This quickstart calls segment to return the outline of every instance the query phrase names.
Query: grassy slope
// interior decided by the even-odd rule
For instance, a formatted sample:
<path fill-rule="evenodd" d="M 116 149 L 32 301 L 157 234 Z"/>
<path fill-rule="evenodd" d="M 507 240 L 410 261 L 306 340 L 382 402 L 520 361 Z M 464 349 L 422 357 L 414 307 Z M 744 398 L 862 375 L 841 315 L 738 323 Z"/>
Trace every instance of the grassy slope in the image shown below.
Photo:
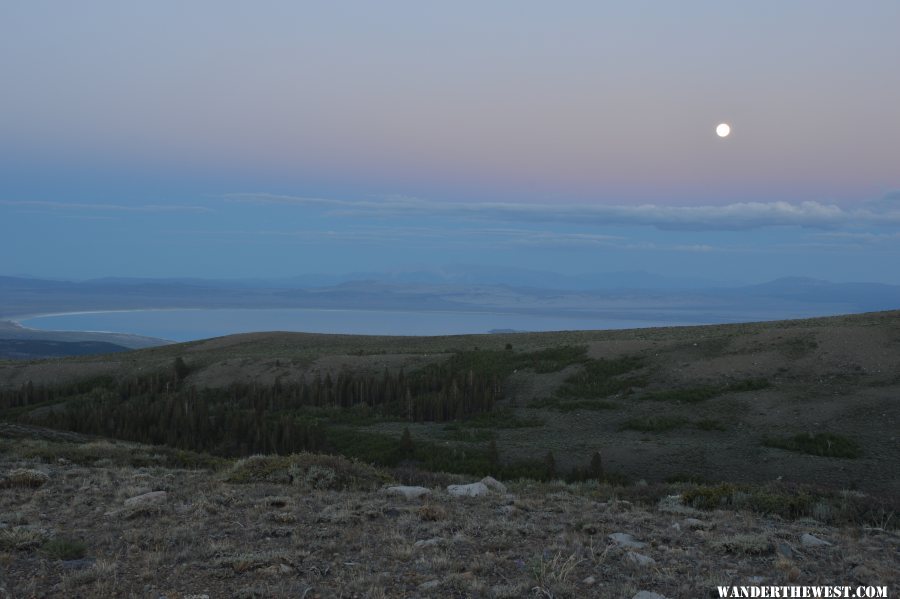
<path fill-rule="evenodd" d="M 540 458 L 552 450 L 560 470 L 586 465 L 594 451 L 600 451 L 608 472 L 651 481 L 672 478 L 762 482 L 777 479 L 896 494 L 900 484 L 890 473 L 900 461 L 897 444 L 900 347 L 900 312 L 880 313 L 782 322 L 653 329 L 433 337 L 385 337 L 276 333 L 240 335 L 150 349 L 119 355 L 0 365 L 0 385 L 17 386 L 27 381 L 58 382 L 103 374 L 118 376 L 167 368 L 181 355 L 192 368 L 188 383 L 200 386 L 224 386 L 233 381 L 271 383 L 277 378 L 288 381 L 343 369 L 375 373 L 402 368 L 409 372 L 464 351 L 476 362 L 480 354 L 487 365 L 511 343 L 513 355 L 561 346 L 585 346 L 591 363 L 575 361 L 558 373 L 514 361 L 497 367 L 509 372 L 501 422 L 446 424 L 356 420 L 342 424 L 352 430 L 398 438 L 407 425 L 416 440 L 480 452 L 493 439 L 503 462 Z M 859 449 L 855 458 L 831 456 L 811 445 L 790 441 L 804 434 L 829 433 Z M 607 371 L 597 365 L 620 363 L 629 366 L 599 386 L 584 380 L 585 373 Z M 507 426 L 519 422 L 540 426 Z"/>

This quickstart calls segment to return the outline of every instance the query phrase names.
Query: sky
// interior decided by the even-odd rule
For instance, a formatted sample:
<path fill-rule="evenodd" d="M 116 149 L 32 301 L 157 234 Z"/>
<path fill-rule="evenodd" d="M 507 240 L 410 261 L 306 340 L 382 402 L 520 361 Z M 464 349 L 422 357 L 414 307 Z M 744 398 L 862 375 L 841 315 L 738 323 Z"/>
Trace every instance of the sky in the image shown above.
<path fill-rule="evenodd" d="M 855 2 L 821 0 L 567 2 L 243 2 L 213 1 L 128 3 L 90 0 L 72 3 L 31 0 L 0 5 L 0 273 L 75 279 L 109 276 L 237 278 L 432 268 L 455 263 L 550 270 L 566 274 L 636 270 L 733 282 L 760 282 L 783 276 L 806 276 L 837 281 L 900 282 L 900 4 L 894 0 Z M 714 132 L 718 123 L 730 122 L 733 134 L 721 140 Z"/>

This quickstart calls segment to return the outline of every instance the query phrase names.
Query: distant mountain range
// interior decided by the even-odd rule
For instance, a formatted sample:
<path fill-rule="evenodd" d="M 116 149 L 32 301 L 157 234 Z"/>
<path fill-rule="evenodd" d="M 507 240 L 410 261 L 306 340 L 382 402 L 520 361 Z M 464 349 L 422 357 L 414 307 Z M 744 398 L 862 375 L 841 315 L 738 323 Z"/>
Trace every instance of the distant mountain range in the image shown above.
<path fill-rule="evenodd" d="M 82 281 L 60 281 L 22 277 L 0 277 L 0 318 L 71 311 L 158 308 L 339 308 L 417 310 L 492 310 L 525 313 L 560 314 L 570 311 L 601 313 L 615 318 L 618 312 L 653 312 L 701 315 L 690 320 L 703 321 L 703 312 L 728 313 L 727 321 L 796 317 L 893 309 L 900 307 L 900 286 L 875 283 L 836 283 L 800 277 L 784 278 L 761 284 L 737 286 L 696 279 L 681 279 L 640 272 L 625 272 L 572 276 L 538 271 L 458 266 L 436 271 L 408 271 L 393 273 L 361 273 L 343 276 L 311 275 L 275 280 L 238 280 L 107 278 Z"/>
<path fill-rule="evenodd" d="M 116 351 L 125 348 L 147 347 L 167 343 L 162 339 L 115 333 L 38 331 L 1 321 L 25 316 L 66 312 L 174 308 L 301 308 L 412 311 L 487 312 L 588 319 L 600 322 L 690 323 L 705 324 L 791 319 L 897 309 L 900 305 L 900 286 L 872 283 L 836 283 L 800 277 L 784 278 L 757 285 L 731 286 L 694 279 L 678 279 L 637 272 L 598 274 L 576 277 L 524 270 L 495 273 L 495 269 L 454 267 L 441 271 L 413 271 L 387 274 L 359 273 L 360 278 L 314 275 L 278 280 L 233 280 L 108 278 L 83 281 L 60 281 L 23 277 L 0 277 L 0 359 L 42 357 Z"/>

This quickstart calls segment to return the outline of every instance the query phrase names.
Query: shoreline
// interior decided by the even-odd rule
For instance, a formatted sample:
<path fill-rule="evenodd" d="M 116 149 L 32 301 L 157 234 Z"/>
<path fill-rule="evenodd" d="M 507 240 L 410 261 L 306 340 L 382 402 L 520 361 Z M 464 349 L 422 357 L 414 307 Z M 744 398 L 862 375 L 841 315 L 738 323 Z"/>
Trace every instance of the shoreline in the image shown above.
<path fill-rule="evenodd" d="M 553 314 L 525 314 L 513 311 L 485 310 L 440 310 L 294 307 L 251 308 L 247 307 L 191 308 L 170 308 L 139 308 L 100 310 L 79 310 L 44 313 L 34 313 L 9 317 L 5 320 L 21 330 L 39 333 L 77 333 L 126 336 L 160 340 L 169 343 L 179 343 L 226 335 L 271 331 L 300 332 L 341 335 L 380 336 L 388 333 L 296 330 L 280 327 L 228 332 L 212 331 L 198 339 L 175 340 L 129 332 L 85 329 L 44 329 L 26 325 L 23 321 L 59 317 L 91 315 L 180 312 L 294 312 L 311 314 L 322 313 L 349 313 L 378 315 L 401 314 L 424 316 L 438 315 L 499 317 L 504 318 L 535 318 L 539 320 L 550 319 L 558 321 L 572 321 L 572 327 L 565 326 L 567 322 L 554 322 L 561 328 L 535 329 L 524 329 L 517 325 L 517 332 L 527 333 L 542 332 L 557 332 L 571 330 L 617 330 L 663 328 L 725 324 L 729 322 L 699 322 L 667 321 L 656 318 L 618 318 L 614 316 L 587 315 L 580 311 L 572 311 Z M 433 333 L 390 333 L 399 336 L 439 336 L 491 334 L 494 328 L 503 328 L 504 322 L 498 322 L 489 329 L 463 332 L 449 331 Z M 600 326 L 593 328 L 583 320 L 598 319 Z"/>

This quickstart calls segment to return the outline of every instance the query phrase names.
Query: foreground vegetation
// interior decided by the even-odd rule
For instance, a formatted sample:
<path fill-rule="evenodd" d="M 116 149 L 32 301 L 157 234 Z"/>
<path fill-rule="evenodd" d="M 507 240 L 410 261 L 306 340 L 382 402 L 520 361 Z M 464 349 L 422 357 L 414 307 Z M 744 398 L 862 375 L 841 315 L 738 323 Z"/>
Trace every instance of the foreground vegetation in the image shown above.
<path fill-rule="evenodd" d="M 464 500 L 446 494 L 445 485 L 472 481 L 460 476 L 427 472 L 406 466 L 386 470 L 341 457 L 306 453 L 223 460 L 201 454 L 109 441 L 61 442 L 18 438 L 0 441 L 0 559 L 0 594 L 81 597 L 124 595 L 198 597 L 351 596 L 371 598 L 400 596 L 559 597 L 601 596 L 631 597 L 643 589 L 669 597 L 704 596 L 718 584 L 880 584 L 896 588 L 900 570 L 896 550 L 896 508 L 861 493 L 826 491 L 788 486 L 712 485 L 687 482 L 621 485 L 590 480 L 582 482 L 507 480 L 507 489 Z M 423 485 L 431 491 L 417 500 L 389 494 L 386 489 L 399 483 Z M 631 544 L 620 542 L 618 532 L 632 536 Z M 809 545 L 808 534 L 824 544 Z"/>

